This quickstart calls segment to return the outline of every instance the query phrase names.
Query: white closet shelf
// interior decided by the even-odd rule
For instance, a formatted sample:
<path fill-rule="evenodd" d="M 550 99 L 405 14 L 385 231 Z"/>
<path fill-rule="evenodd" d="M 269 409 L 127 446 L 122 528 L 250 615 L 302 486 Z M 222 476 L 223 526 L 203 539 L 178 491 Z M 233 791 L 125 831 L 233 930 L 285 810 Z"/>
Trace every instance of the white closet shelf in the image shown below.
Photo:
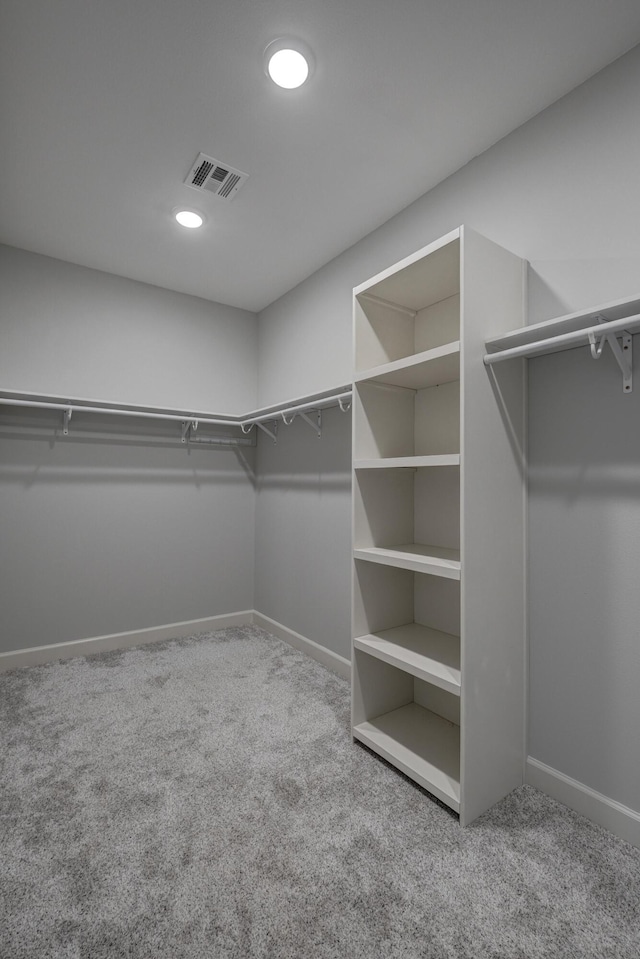
<path fill-rule="evenodd" d="M 420 544 L 404 544 L 386 548 L 376 547 L 358 547 L 354 549 L 354 558 L 367 561 L 413 571 L 427 573 L 449 579 L 459 580 L 461 574 L 460 551 L 452 549 Z"/>
<path fill-rule="evenodd" d="M 610 302 L 595 308 L 576 312 L 513 330 L 500 336 L 490 338 L 485 342 L 486 352 L 484 359 L 486 365 L 519 356 L 535 356 L 583 346 L 589 343 L 589 330 L 595 328 L 596 333 L 618 332 L 629 327 L 636 329 L 640 326 L 640 296 Z"/>
<path fill-rule="evenodd" d="M 344 412 L 350 407 L 352 392 L 350 385 L 333 390 L 309 394 L 279 405 L 258 409 L 245 414 L 222 414 L 177 408 L 111 403 L 92 399 L 28 392 L 0 388 L 0 406 L 31 409 L 58 410 L 64 414 L 64 433 L 68 432 L 69 423 L 73 413 L 84 413 L 178 422 L 183 424 L 183 439 L 190 428 L 196 429 L 198 425 L 212 426 L 241 427 L 243 432 L 270 420 L 283 422 L 288 426 L 296 415 L 304 416 L 307 411 L 319 411 L 338 405 Z"/>
<path fill-rule="evenodd" d="M 363 722 L 353 727 L 352 735 L 405 773 L 458 813 L 460 806 L 460 732 L 459 727 L 415 703 L 411 703 L 371 720 Z"/>
<path fill-rule="evenodd" d="M 218 425 L 238 425 L 252 423 L 263 419 L 275 419 L 305 407 L 307 409 L 320 409 L 339 405 L 340 400 L 347 402 L 351 396 L 351 387 L 347 385 L 333 390 L 309 394 L 280 404 L 262 408 L 243 414 L 212 413 L 190 409 L 127 404 L 52 394 L 37 393 L 5 389 L 0 389 L 0 405 L 15 406 L 23 406 L 46 409 L 66 409 L 71 408 L 77 411 L 159 418 L 169 420 L 196 419 L 200 422 L 212 422 Z"/>
<path fill-rule="evenodd" d="M 460 342 L 456 341 L 355 374 L 355 382 L 374 382 L 409 389 L 418 390 L 458 380 L 460 376 Z"/>
<path fill-rule="evenodd" d="M 354 288 L 354 296 L 385 301 L 391 305 L 414 314 L 429 305 L 443 300 L 460 292 L 460 252 L 461 228 L 457 228 L 376 275 L 369 280 Z"/>
<path fill-rule="evenodd" d="M 415 623 L 409 623 L 389 629 L 353 638 L 355 647 L 381 660 L 406 671 L 416 677 L 459 696 L 461 691 L 460 648 L 460 640 L 457 636 Z"/>
<path fill-rule="evenodd" d="M 455 466 L 460 466 L 460 453 L 453 454 L 438 454 L 400 457 L 391 457 L 371 459 L 359 459 L 354 461 L 354 470 L 410 468 L 421 468 Z"/>

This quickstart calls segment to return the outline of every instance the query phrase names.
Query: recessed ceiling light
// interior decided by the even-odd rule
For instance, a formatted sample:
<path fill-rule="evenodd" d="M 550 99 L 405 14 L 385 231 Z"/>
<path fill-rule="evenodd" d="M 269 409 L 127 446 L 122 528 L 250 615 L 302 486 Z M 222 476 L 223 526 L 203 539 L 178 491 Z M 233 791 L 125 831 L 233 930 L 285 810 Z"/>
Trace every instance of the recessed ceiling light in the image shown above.
<path fill-rule="evenodd" d="M 268 45 L 265 51 L 264 58 L 265 72 L 279 86 L 286 89 L 294 89 L 303 85 L 312 72 L 313 64 L 313 57 L 307 45 L 297 39 L 284 37 L 277 39 Z"/>
<path fill-rule="evenodd" d="M 177 210 L 174 214 L 175 218 L 179 224 L 186 228 L 193 229 L 201 227 L 204 222 L 204 217 L 200 214 L 191 210 Z"/>

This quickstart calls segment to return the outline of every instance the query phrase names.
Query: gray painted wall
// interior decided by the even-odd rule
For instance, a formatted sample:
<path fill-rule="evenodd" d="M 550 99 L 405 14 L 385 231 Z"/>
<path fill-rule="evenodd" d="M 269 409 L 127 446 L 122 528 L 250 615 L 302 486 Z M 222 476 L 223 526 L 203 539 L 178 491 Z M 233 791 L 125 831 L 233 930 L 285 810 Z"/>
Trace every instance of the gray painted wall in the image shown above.
<path fill-rule="evenodd" d="M 622 394 L 621 375 L 609 350 L 595 364 L 587 347 L 537 359 L 529 364 L 530 416 L 529 530 L 530 636 L 531 640 L 529 734 L 531 756 L 631 808 L 640 811 L 640 753 L 638 745 L 640 726 L 640 592 L 640 380 L 635 381 L 633 394 Z M 640 349 L 640 337 L 635 336 L 634 349 Z"/>
<path fill-rule="evenodd" d="M 257 476 L 257 497 L 260 507 L 256 515 L 256 610 L 350 660 L 350 592 L 345 587 L 350 581 L 351 530 L 350 523 L 351 467 L 351 440 L 350 415 L 333 408 L 323 412 L 322 438 L 318 438 L 306 423 L 298 418 L 288 427 L 280 426 L 276 445 L 266 437 L 258 439 Z"/>
<path fill-rule="evenodd" d="M 261 405 L 348 382 L 351 376 L 351 294 L 354 286 L 463 223 L 530 261 L 529 323 L 606 300 L 637 294 L 640 288 L 640 234 L 634 214 L 640 190 L 634 158 L 640 148 L 640 127 L 637 104 L 640 93 L 640 46 L 528 122 L 259 314 L 259 397 Z"/>
<path fill-rule="evenodd" d="M 236 414 L 256 407 L 257 325 L 252 313 L 5 246 L 0 246 L 0 383 L 3 389 L 63 394 L 122 403 L 157 406 L 183 406 L 197 410 Z"/>
<path fill-rule="evenodd" d="M 259 322 L 259 387 L 261 404 L 347 382 L 351 368 L 351 287 L 464 222 L 529 261 L 529 322 L 640 293 L 640 236 L 637 213 L 640 197 L 637 158 L 640 153 L 640 47 L 636 49 L 523 126 L 264 311 Z M 636 399 L 621 396 L 618 374 L 607 376 L 607 359 L 595 370 L 583 351 L 530 362 L 531 496 L 530 577 L 530 755 L 612 798 L 640 811 L 637 747 L 632 744 L 639 718 L 634 688 L 640 687 L 640 595 L 633 575 L 640 567 L 640 485 Z M 278 533 L 280 549 L 267 554 L 267 540 L 257 537 L 257 593 L 274 618 L 286 624 L 303 620 L 305 603 L 319 609 L 314 636 L 321 643 L 323 631 L 342 647 L 348 632 L 348 576 L 340 580 L 328 611 L 317 600 L 328 592 L 328 565 L 317 562 L 318 575 L 294 599 L 271 589 L 295 575 L 295 544 L 305 540 L 314 549 L 313 494 L 305 510 L 299 493 L 294 520 L 283 509 Z M 349 497 L 345 489 L 332 499 L 332 527 L 339 530 L 349 525 Z M 260 529 L 271 500 L 259 490 L 256 520 Z M 348 467 L 347 442 L 342 443 L 342 459 L 328 461 L 337 476 Z M 305 470 L 303 452 L 288 460 L 289 473 Z"/>
<path fill-rule="evenodd" d="M 169 429 L 141 424 L 145 437 L 150 430 L 163 434 L 150 441 L 132 435 L 129 423 L 92 440 L 79 440 L 80 428 L 95 425 L 74 414 L 69 439 L 62 438 L 60 414 L 14 415 L 0 414 L 0 651 L 12 650 L 200 618 L 253 607 L 255 489 L 252 473 L 234 451 L 188 450 L 180 444 L 164 445 Z M 0 384 L 2 388 L 77 396 L 136 404 L 173 405 L 216 412 L 240 412 L 256 406 L 256 318 L 252 314 L 3 246 L 0 250 Z"/>

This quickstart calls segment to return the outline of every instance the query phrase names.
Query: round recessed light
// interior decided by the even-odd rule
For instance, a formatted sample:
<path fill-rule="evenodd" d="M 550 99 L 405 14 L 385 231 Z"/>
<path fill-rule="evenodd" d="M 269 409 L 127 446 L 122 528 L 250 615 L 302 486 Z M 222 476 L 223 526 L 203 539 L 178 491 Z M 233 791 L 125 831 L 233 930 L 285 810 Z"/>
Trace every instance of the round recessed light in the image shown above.
<path fill-rule="evenodd" d="M 312 72 L 313 58 L 310 49 L 301 41 L 291 38 L 279 38 L 268 45 L 265 51 L 264 58 L 265 72 L 279 86 L 286 89 L 294 89 L 303 85 Z"/>
<path fill-rule="evenodd" d="M 290 49 L 283 49 L 273 54 L 269 60 L 268 69 L 271 79 L 278 85 L 286 89 L 293 89 L 302 85 L 308 77 L 309 70 L 307 61 L 300 52 Z"/>
<path fill-rule="evenodd" d="M 204 217 L 200 214 L 191 210 L 177 210 L 174 215 L 178 223 L 184 227 L 191 229 L 195 229 L 201 227 L 204 222 Z"/>

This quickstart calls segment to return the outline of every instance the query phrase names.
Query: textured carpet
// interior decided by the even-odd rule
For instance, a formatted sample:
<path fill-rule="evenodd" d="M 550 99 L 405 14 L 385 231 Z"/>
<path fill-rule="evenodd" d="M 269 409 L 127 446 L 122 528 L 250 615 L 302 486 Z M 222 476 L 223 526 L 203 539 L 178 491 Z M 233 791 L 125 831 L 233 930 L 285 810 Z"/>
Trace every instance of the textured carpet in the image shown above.
<path fill-rule="evenodd" d="M 1 788 L 0 811 L 0 954 L 3 959 L 232 959 L 398 959 L 584 957 L 635 959 L 640 955 L 640 852 L 529 787 L 521 787 L 465 831 L 451 812 L 349 738 L 349 684 L 257 627 L 246 627 L 24 670 L 0 675 Z"/>

